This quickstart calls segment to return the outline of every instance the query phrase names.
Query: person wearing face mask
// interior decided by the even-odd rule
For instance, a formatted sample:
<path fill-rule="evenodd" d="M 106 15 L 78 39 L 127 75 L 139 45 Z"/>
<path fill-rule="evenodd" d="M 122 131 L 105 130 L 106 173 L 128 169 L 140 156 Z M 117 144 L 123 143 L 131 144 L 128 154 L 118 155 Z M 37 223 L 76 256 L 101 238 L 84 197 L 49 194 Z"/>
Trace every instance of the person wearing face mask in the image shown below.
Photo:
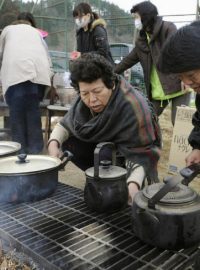
<path fill-rule="evenodd" d="M 179 78 L 174 73 L 173 75 L 169 74 L 167 75 L 157 70 L 157 63 L 160 52 L 165 42 L 171 35 L 177 31 L 176 26 L 171 22 L 163 21 L 162 17 L 158 16 L 157 7 L 148 1 L 144 1 L 132 7 L 131 12 L 134 19 L 135 27 L 138 31 L 138 37 L 135 43 L 135 46 L 128 56 L 123 59 L 115 68 L 115 73 L 121 73 L 128 69 L 137 63 L 140 62 L 143 68 L 147 96 L 153 104 L 156 112 L 158 116 L 162 113 L 169 103 L 171 101 L 171 121 L 174 126 L 177 105 L 178 106 L 185 105 L 189 105 L 190 99 L 190 93 L 191 89 L 184 89 L 186 88 Z"/>
<path fill-rule="evenodd" d="M 75 18 L 75 22 L 77 27 L 76 40 L 77 38 L 77 51 L 71 52 L 71 60 L 78 58 L 83 53 L 93 52 L 104 56 L 113 66 L 114 62 L 111 55 L 109 46 L 106 28 L 106 24 L 104 20 L 100 18 L 95 12 L 93 12 L 89 4 L 85 3 L 80 3 L 74 8 L 73 13 L 73 17 Z"/>

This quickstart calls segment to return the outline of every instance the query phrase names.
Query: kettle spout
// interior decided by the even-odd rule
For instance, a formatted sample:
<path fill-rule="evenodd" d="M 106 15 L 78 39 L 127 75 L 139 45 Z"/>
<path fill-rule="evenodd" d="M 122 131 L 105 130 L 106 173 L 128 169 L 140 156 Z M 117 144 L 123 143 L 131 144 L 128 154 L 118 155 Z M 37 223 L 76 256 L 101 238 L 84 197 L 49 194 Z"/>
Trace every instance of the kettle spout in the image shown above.
<path fill-rule="evenodd" d="M 144 238 L 145 237 L 147 237 L 151 239 L 156 237 L 157 234 L 159 229 L 160 224 L 159 220 L 155 215 L 151 213 L 147 210 L 143 209 L 137 209 L 135 215 L 134 214 L 133 217 L 134 221 L 133 222 L 133 227 L 137 228 L 136 229 L 137 230 L 141 230 L 143 234 L 145 234 Z M 133 230 L 135 231 L 135 229 Z M 134 217 L 135 216 L 135 219 Z"/>

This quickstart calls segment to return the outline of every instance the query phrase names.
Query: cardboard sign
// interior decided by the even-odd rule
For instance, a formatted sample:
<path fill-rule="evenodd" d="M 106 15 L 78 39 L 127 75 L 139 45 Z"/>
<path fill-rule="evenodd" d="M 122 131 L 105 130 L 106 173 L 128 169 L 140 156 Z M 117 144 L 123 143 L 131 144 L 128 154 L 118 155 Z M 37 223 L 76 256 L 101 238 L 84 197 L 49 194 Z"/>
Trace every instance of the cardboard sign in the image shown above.
<path fill-rule="evenodd" d="M 192 117 L 196 110 L 196 108 L 193 108 L 185 106 L 186 107 L 177 107 L 177 111 L 176 116 L 175 123 L 173 131 L 172 143 L 171 144 L 169 159 L 169 165 L 168 172 L 172 174 L 178 174 L 179 170 L 184 167 L 186 166 L 185 161 L 185 159 L 189 154 L 192 150 L 192 149 L 188 142 L 188 138 L 190 133 L 193 128 L 192 121 Z"/>

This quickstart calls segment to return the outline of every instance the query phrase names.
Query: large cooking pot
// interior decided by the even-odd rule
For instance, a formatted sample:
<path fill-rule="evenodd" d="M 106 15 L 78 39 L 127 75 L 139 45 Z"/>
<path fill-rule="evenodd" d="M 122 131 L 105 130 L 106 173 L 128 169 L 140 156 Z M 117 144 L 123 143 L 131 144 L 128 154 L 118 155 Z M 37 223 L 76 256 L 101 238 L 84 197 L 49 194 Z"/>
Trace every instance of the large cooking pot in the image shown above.
<path fill-rule="evenodd" d="M 39 200 L 45 198 L 55 191 L 58 181 L 58 170 L 63 168 L 66 164 L 71 158 L 72 154 L 70 152 L 66 151 L 61 159 L 53 157 L 41 155 L 27 155 L 23 154 L 16 156 L 8 157 L 0 159 L 0 202 L 16 202 L 14 203 L 33 201 Z"/>
<path fill-rule="evenodd" d="M 177 176 L 168 177 L 165 181 L 165 183 L 158 183 L 147 186 L 143 190 L 136 194 L 132 207 L 132 211 L 133 229 L 135 233 L 140 239 L 149 244 L 162 248 L 175 250 L 188 247 L 200 243 L 200 196 L 186 185 L 200 172 L 200 164 L 195 164 L 181 170 L 180 174 L 185 177 Z"/>
<path fill-rule="evenodd" d="M 17 143 L 18 142 L 8 141 L 0 141 L 0 158 L 9 156 L 17 154 L 18 152 L 21 148 L 21 144 Z"/>
<path fill-rule="evenodd" d="M 127 172 L 126 169 L 120 167 L 115 165 L 116 161 L 116 151 L 113 143 L 107 142 L 103 143 L 99 143 L 96 147 L 94 153 L 94 167 L 89 168 L 85 171 L 86 177 L 86 182 L 84 192 L 84 198 L 87 205 L 90 209 L 100 212 L 110 212 L 118 210 L 126 206 L 128 199 L 128 190 L 126 180 L 126 176 Z M 100 152 L 104 147 L 108 147 L 112 148 L 112 162 L 107 160 L 100 161 Z"/>

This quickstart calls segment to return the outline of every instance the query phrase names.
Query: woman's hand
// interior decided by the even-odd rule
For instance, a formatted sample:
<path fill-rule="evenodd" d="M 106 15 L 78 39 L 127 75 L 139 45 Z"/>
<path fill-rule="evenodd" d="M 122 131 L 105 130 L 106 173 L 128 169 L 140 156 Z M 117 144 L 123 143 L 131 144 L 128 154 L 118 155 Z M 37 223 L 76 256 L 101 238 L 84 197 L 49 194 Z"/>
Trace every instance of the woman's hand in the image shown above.
<path fill-rule="evenodd" d="M 48 146 L 48 152 L 50 156 L 56 157 L 60 157 L 61 155 L 61 151 L 60 151 L 58 142 L 54 140 L 50 141 L 50 142 Z"/>
<path fill-rule="evenodd" d="M 199 149 L 195 149 L 186 157 L 185 162 L 186 160 L 186 165 L 188 166 L 194 163 L 200 163 L 200 151 Z"/>
<path fill-rule="evenodd" d="M 81 55 L 81 53 L 77 51 L 74 51 L 70 53 L 70 60 L 74 60 L 80 57 Z"/>

